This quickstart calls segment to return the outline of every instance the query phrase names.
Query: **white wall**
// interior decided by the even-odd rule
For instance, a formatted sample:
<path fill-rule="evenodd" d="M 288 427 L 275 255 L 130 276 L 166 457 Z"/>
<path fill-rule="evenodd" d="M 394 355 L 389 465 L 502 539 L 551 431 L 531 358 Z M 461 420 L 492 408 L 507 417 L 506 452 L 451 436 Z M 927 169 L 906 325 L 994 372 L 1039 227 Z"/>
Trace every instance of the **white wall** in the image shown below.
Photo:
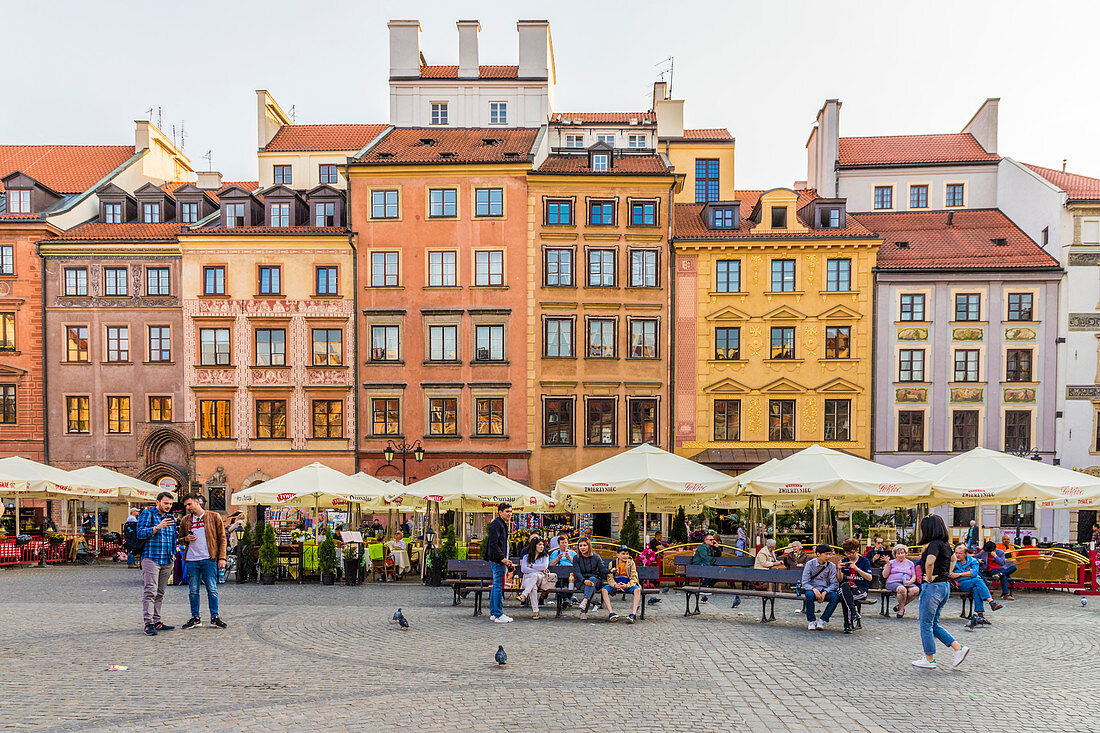
<path fill-rule="evenodd" d="M 1047 227 L 1049 235 L 1046 250 L 1064 266 L 1066 262 L 1063 245 L 1069 243 L 1069 237 L 1062 231 L 1069 219 L 1064 207 L 1065 197 L 1063 192 L 1021 164 L 1009 158 L 1003 158 L 998 166 L 997 193 L 998 207 L 1019 227 L 1036 242 L 1042 244 L 1042 230 Z"/>
<path fill-rule="evenodd" d="M 390 82 L 390 123 L 399 127 L 431 126 L 431 102 L 448 102 L 448 127 L 489 127 L 489 102 L 505 101 L 508 105 L 508 118 L 506 127 L 538 127 L 546 123 L 551 111 L 549 88 L 546 82 L 521 82 L 511 81 L 497 82 L 482 80 L 411 80 Z"/>
<path fill-rule="evenodd" d="M 262 190 L 274 185 L 274 165 L 292 165 L 292 189 L 308 191 L 320 184 L 319 169 L 320 164 L 334 164 L 340 168 L 338 184 L 328 184 L 337 189 L 346 190 L 347 185 L 342 168 L 348 157 L 355 154 L 358 150 L 346 151 L 268 153 L 259 153 L 259 185 Z"/>
<path fill-rule="evenodd" d="M 927 210 L 940 210 L 944 208 L 946 183 L 966 183 L 965 208 L 993 208 L 997 206 L 997 166 L 985 165 L 981 166 L 952 166 L 917 168 L 896 168 L 841 170 L 838 197 L 847 199 L 847 210 L 854 212 L 874 211 L 874 187 L 880 185 L 894 184 L 894 211 L 909 211 L 909 184 L 929 184 L 929 190 Z"/>

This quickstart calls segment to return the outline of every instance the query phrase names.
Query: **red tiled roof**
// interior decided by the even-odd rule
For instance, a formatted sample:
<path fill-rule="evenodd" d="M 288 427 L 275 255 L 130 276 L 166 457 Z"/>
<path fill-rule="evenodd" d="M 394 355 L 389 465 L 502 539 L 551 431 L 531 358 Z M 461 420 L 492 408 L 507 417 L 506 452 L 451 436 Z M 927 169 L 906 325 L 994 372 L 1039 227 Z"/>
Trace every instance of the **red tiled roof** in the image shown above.
<path fill-rule="evenodd" d="M 550 121 L 556 123 L 566 119 L 582 123 L 600 123 L 629 125 L 632 119 L 642 123 L 656 123 L 656 115 L 652 112 L 616 112 L 568 113 L 558 112 L 551 115 Z"/>
<path fill-rule="evenodd" d="M 579 174 L 612 175 L 642 174 L 655 175 L 671 175 L 671 171 L 659 155 L 624 155 L 613 158 L 611 169 L 606 171 L 594 171 L 589 168 L 589 155 L 549 155 L 534 173 L 543 174 Z"/>
<path fill-rule="evenodd" d="M 740 227 L 736 229 L 710 229 L 705 225 L 702 214 L 703 204 L 675 204 L 674 239 L 712 239 L 725 240 L 751 238 L 778 239 L 791 237 L 808 238 L 873 237 L 874 233 L 849 214 L 845 218 L 845 227 L 841 229 L 811 229 L 805 232 L 788 232 L 772 230 L 765 232 L 753 232 L 754 224 L 750 218 L 755 207 L 764 191 L 760 190 L 737 191 L 735 198 L 740 204 Z M 813 189 L 799 189 L 795 207 L 797 215 L 802 224 L 810 225 L 798 212 L 819 197 Z"/>
<path fill-rule="evenodd" d="M 283 126 L 263 150 L 267 152 L 332 151 L 357 151 L 373 140 L 388 127 L 384 124 L 293 124 Z"/>
<path fill-rule="evenodd" d="M 259 186 L 257 181 L 224 181 L 218 190 L 205 189 L 201 189 L 217 203 L 219 200 L 218 193 L 225 188 L 231 186 L 238 186 L 250 192 L 254 192 Z M 167 193 L 174 196 L 176 189 L 190 182 L 169 182 L 160 187 Z"/>
<path fill-rule="evenodd" d="M 839 165 L 844 166 L 884 166 L 999 161 L 1000 156 L 986 152 L 970 133 L 952 133 L 946 134 L 908 135 L 871 137 L 843 137 L 839 139 Z"/>
<path fill-rule="evenodd" d="M 878 252 L 878 267 L 885 270 L 904 269 L 930 269 L 953 270 L 1002 268 L 1057 268 L 1059 263 L 1015 225 L 1010 219 L 997 209 L 970 209 L 972 210 L 858 214 L 859 221 L 885 239 Z M 995 245 L 993 239 L 1005 239 L 1007 244 Z M 908 247 L 899 247 L 897 242 L 908 242 Z"/>
<path fill-rule="evenodd" d="M 1100 200 L 1100 179 L 1061 171 L 1025 163 L 1024 165 L 1066 193 L 1070 200 Z"/>
<path fill-rule="evenodd" d="M 480 65 L 479 70 L 479 79 L 518 79 L 519 65 Z M 433 79 L 458 79 L 458 65 L 421 65 L 420 70 L 420 78 Z"/>
<path fill-rule="evenodd" d="M 176 222 L 146 223 L 142 222 L 113 223 L 89 222 L 69 229 L 60 235 L 58 239 L 87 241 L 96 240 L 154 240 L 158 241 L 173 240 L 187 225 Z"/>
<path fill-rule="evenodd" d="M 699 129 L 685 129 L 682 138 L 690 140 L 733 140 L 731 133 L 726 128 L 701 128 Z"/>
<path fill-rule="evenodd" d="M 277 227 L 259 226 L 226 228 L 217 226 L 191 229 L 186 233 L 199 234 L 279 234 L 287 235 L 294 234 L 347 234 L 348 230 L 343 227 L 319 227 L 307 226 Z"/>
<path fill-rule="evenodd" d="M 11 220 L 32 220 L 41 218 L 41 214 L 31 213 L 8 213 L 0 213 L 0 219 Z"/>
<path fill-rule="evenodd" d="M 401 128 L 393 130 L 369 151 L 354 162 L 376 165 L 409 164 L 508 163 L 519 163 L 528 161 L 531 148 L 538 133 L 538 129 L 524 128 Z M 432 139 L 434 144 L 421 143 L 421 139 Z M 487 144 L 484 140 L 495 140 L 495 144 Z"/>
<path fill-rule="evenodd" d="M 0 145 L 0 179 L 15 171 L 21 171 L 45 186 L 59 193 L 68 194 L 82 193 L 90 188 L 112 171 L 120 166 L 135 154 L 135 148 L 131 146 L 71 145 Z M 0 183 L 0 191 L 4 190 Z"/>

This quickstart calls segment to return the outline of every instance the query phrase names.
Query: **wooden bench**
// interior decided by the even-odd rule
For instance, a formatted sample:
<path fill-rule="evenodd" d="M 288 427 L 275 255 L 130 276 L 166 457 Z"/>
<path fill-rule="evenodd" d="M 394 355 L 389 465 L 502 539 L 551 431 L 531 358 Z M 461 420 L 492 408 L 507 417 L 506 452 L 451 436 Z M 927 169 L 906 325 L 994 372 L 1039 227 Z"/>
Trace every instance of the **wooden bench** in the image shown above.
<path fill-rule="evenodd" d="M 715 559 L 714 567 L 743 567 L 752 568 L 755 563 L 755 558 L 747 555 L 723 555 Z M 678 573 L 683 568 L 691 565 L 692 556 L 687 554 L 674 557 L 674 562 L 677 567 Z"/>
<path fill-rule="evenodd" d="M 443 583 L 452 587 L 453 593 L 453 606 L 460 605 L 463 595 L 467 593 L 474 593 L 474 616 L 481 615 L 482 605 L 482 594 L 491 590 L 492 584 L 492 570 L 488 561 L 480 560 L 448 560 L 447 572 L 458 574 L 458 578 L 444 580 Z"/>
<path fill-rule="evenodd" d="M 803 597 L 794 593 L 777 590 L 721 589 L 701 585 L 704 581 L 711 580 L 716 582 L 743 583 L 760 583 L 792 586 L 801 582 L 802 570 L 770 570 L 729 566 L 725 567 L 719 566 L 687 565 L 684 572 L 688 584 L 677 589 L 684 593 L 686 602 L 685 616 L 699 615 L 700 594 L 705 593 L 761 597 L 762 601 L 762 613 L 761 622 L 774 621 L 774 600 L 779 599 L 804 601 Z M 695 608 L 691 609 L 691 601 L 694 596 Z M 771 602 L 769 615 L 769 601 Z"/>

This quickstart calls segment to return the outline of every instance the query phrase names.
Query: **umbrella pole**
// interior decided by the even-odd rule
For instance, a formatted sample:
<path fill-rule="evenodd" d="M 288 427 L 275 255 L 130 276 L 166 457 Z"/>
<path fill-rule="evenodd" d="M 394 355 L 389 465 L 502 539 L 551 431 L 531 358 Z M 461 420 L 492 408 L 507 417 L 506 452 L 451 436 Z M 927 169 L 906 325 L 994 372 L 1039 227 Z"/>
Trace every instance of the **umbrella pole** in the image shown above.
<path fill-rule="evenodd" d="M 976 515 L 978 536 L 978 541 L 977 543 L 979 547 L 982 545 L 983 529 L 982 506 L 981 500 L 978 502 Z"/>
<path fill-rule="evenodd" d="M 648 530 L 648 517 L 647 504 L 648 494 L 643 494 L 643 546 L 648 546 L 649 541 Z"/>
<path fill-rule="evenodd" d="M 816 545 L 818 541 L 818 502 L 815 497 L 813 500 L 813 543 Z"/>
<path fill-rule="evenodd" d="M 15 534 L 17 537 L 20 533 L 20 505 L 19 496 L 20 495 L 16 494 L 14 499 L 15 517 Z"/>
<path fill-rule="evenodd" d="M 94 502 L 93 513 L 94 520 L 93 523 L 93 530 L 95 538 L 95 547 L 97 558 L 99 553 L 100 545 L 99 519 L 98 508 L 98 499 Z"/>
<path fill-rule="evenodd" d="M 773 502 L 772 531 L 772 539 L 777 539 L 777 502 Z"/>

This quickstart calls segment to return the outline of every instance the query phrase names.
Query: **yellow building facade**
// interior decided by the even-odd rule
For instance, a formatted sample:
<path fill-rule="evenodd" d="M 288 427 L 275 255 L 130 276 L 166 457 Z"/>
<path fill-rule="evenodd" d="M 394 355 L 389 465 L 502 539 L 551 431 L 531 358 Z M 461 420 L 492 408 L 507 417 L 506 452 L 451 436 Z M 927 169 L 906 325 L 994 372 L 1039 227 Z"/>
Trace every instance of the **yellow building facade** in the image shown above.
<path fill-rule="evenodd" d="M 743 471 L 771 458 L 785 456 L 816 442 L 868 458 L 871 454 L 873 269 L 880 240 L 845 212 L 843 200 L 817 198 L 811 190 L 774 189 L 766 192 L 741 190 L 733 200 L 676 205 L 674 245 L 676 256 L 674 403 L 675 452 L 724 471 Z"/>

